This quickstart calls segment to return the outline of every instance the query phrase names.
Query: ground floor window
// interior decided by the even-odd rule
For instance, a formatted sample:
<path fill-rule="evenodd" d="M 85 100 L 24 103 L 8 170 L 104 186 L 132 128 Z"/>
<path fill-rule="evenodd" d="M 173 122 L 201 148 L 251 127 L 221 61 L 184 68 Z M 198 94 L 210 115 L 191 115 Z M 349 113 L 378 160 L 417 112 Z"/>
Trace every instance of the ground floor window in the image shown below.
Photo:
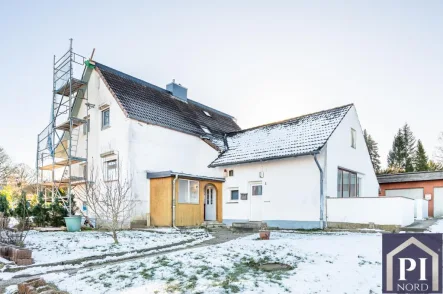
<path fill-rule="evenodd" d="M 239 200 L 239 190 L 231 190 L 230 193 L 230 200 Z"/>
<path fill-rule="evenodd" d="M 180 179 L 179 182 L 179 186 L 178 201 L 179 203 L 188 204 L 199 204 L 199 182 L 197 181 Z"/>
<path fill-rule="evenodd" d="M 342 169 L 338 169 L 337 184 L 337 197 L 347 198 L 350 197 L 359 197 L 361 194 L 361 190 L 362 178 L 355 172 L 350 171 Z"/>

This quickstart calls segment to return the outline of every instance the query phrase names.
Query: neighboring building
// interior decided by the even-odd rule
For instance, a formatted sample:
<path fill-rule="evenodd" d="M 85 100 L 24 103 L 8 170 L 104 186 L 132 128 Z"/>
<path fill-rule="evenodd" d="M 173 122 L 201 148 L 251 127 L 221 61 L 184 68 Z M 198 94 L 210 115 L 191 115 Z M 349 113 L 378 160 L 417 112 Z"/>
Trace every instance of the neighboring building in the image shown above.
<path fill-rule="evenodd" d="M 321 228 L 326 218 L 325 197 L 348 197 L 377 196 L 379 187 L 372 165 L 355 108 L 352 104 L 242 131 L 232 116 L 204 105 L 188 98 L 187 89 L 174 82 L 163 89 L 99 63 L 90 61 L 82 79 L 87 83 L 86 99 L 76 99 L 72 115 L 90 123 L 83 125 L 75 147 L 77 157 L 88 159 L 72 166 L 72 176 L 86 177 L 91 167 L 102 170 L 105 180 L 113 180 L 117 167 L 133 177 L 132 186 L 139 202 L 132 218 L 133 225 L 176 226 L 200 225 L 205 220 L 224 222 L 230 224 L 235 221 L 265 221 L 270 226 L 285 228 Z M 81 201 L 81 184 L 74 189 Z M 87 211 L 87 205 L 78 205 Z M 56 148 L 66 148 L 62 143 Z M 82 150 L 89 150 L 83 155 Z"/>
<path fill-rule="evenodd" d="M 429 216 L 438 217 L 443 217 L 443 174 L 442 170 L 437 172 L 417 172 L 394 174 L 386 174 L 377 176 L 380 186 L 380 196 L 401 196 L 413 199 L 422 199 L 429 200 L 428 204 Z"/>
<path fill-rule="evenodd" d="M 355 107 L 351 104 L 266 125 L 227 134 L 226 140 L 227 150 L 209 165 L 227 173 L 227 177 L 223 187 L 223 222 L 228 223 L 247 221 L 265 221 L 269 226 L 284 228 L 302 228 L 309 229 L 322 227 L 321 219 L 325 220 L 326 210 L 321 201 L 321 193 L 326 197 L 358 197 L 369 196 L 376 197 L 378 193 L 378 183 L 372 166 Z M 320 169 L 323 173 L 323 193 L 321 189 L 321 178 Z"/>

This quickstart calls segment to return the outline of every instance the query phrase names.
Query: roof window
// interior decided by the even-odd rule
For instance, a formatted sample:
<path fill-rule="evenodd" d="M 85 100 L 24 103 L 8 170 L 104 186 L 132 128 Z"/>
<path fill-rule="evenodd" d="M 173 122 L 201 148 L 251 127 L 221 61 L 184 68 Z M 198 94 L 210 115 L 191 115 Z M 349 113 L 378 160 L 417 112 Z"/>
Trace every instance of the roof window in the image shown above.
<path fill-rule="evenodd" d="M 203 112 L 206 116 L 211 117 L 211 114 L 208 112 L 204 110 L 203 111 Z"/>
<path fill-rule="evenodd" d="M 200 125 L 201 128 L 205 133 L 210 134 L 211 134 L 211 132 L 207 127 Z"/>

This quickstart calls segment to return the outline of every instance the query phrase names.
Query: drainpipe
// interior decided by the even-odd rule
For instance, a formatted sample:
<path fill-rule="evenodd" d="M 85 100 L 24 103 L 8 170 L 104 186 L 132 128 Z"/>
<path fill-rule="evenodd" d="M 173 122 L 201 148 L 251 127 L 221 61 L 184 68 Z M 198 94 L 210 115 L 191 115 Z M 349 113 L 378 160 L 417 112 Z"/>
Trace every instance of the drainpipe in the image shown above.
<path fill-rule="evenodd" d="M 176 174 L 174 180 L 173 178 L 172 193 L 172 224 L 173 228 L 178 229 L 176 226 L 176 182 L 178 178 L 178 174 Z"/>
<path fill-rule="evenodd" d="M 317 158 L 318 153 L 313 153 L 314 159 L 320 172 L 320 228 L 323 229 L 325 228 L 325 223 L 323 218 L 324 216 L 324 209 L 325 205 L 324 194 L 323 180 L 324 176 L 323 170 L 320 165 Z"/>

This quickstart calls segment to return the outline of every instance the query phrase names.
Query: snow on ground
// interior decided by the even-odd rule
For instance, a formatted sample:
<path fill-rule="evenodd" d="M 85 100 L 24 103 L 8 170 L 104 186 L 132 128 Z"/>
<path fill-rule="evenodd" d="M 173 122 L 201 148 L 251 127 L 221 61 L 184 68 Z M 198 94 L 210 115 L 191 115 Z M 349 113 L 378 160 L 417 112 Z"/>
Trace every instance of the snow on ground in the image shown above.
<path fill-rule="evenodd" d="M 143 293 L 234 293 L 238 292 L 245 293 L 381 293 L 381 258 L 381 234 L 357 233 L 316 233 L 272 232 L 270 241 L 259 240 L 257 234 L 217 245 L 184 250 L 159 256 L 92 269 L 84 269 L 71 276 L 65 273 L 49 274 L 43 276 L 47 281 L 54 282 L 58 287 L 71 293 L 124 293 L 128 294 Z M 289 264 L 293 268 L 288 271 L 267 272 L 258 268 L 259 264 L 277 262 Z"/>
<path fill-rule="evenodd" d="M 174 244 L 183 241 L 199 240 L 203 241 L 208 238 L 207 233 L 201 229 L 186 230 L 181 232 L 173 229 L 166 229 L 157 231 L 153 230 L 149 231 L 121 231 L 118 235 L 119 244 L 115 244 L 109 232 L 90 231 L 74 232 L 44 232 L 30 231 L 25 241 L 26 247 L 32 250 L 35 264 L 43 264 L 78 259 L 92 256 L 134 251 L 136 250 L 154 248 L 160 246 Z"/>
<path fill-rule="evenodd" d="M 434 233 L 443 233 L 443 219 L 441 219 L 439 220 L 431 226 L 428 229 L 429 232 Z"/>

